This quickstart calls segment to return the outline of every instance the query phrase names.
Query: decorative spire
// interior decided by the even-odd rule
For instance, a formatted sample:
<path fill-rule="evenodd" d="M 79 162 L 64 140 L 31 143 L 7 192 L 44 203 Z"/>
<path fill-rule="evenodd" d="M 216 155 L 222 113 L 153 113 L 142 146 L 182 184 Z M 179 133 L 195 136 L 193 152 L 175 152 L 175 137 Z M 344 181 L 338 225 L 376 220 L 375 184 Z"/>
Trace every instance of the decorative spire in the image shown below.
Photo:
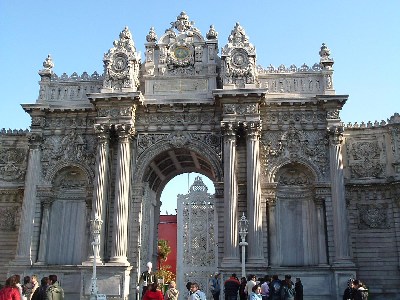
<path fill-rule="evenodd" d="M 206 37 L 208 40 L 212 40 L 217 39 L 218 35 L 218 31 L 217 33 L 214 27 L 214 25 L 210 25 L 210 28 L 207 34 L 206 33 Z"/>
<path fill-rule="evenodd" d="M 156 42 L 157 40 L 157 36 L 155 32 L 154 27 L 151 27 L 147 36 L 146 37 L 146 41 L 150 43 L 151 42 Z"/>
<path fill-rule="evenodd" d="M 231 32 L 231 34 L 228 38 L 228 42 L 234 45 L 235 46 L 241 46 L 249 43 L 248 38 L 246 35 L 245 31 L 242 26 L 238 23 L 236 23 L 234 28 Z"/>
<path fill-rule="evenodd" d="M 203 182 L 201 177 L 200 176 L 196 176 L 194 183 L 192 184 L 190 188 L 190 192 L 207 192 L 208 188 L 207 187 Z"/>
<path fill-rule="evenodd" d="M 319 52 L 320 58 L 320 63 L 324 69 L 331 69 L 334 63 L 334 61 L 331 57 L 330 59 L 330 49 L 323 43 L 321 47 Z"/>

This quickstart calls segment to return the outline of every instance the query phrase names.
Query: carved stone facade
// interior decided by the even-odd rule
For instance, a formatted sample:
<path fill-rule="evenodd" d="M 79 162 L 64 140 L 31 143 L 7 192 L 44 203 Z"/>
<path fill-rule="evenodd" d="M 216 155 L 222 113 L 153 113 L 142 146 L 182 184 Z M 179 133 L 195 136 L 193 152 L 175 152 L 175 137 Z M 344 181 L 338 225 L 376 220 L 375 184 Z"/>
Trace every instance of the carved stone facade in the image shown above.
<path fill-rule="evenodd" d="M 32 119 L 30 131 L 2 130 L 0 136 L 0 275 L 3 281 L 7 274 L 38 275 L 58 274 L 69 299 L 89 299 L 93 257 L 89 221 L 97 217 L 102 219 L 98 274 L 99 291 L 112 299 L 135 299 L 138 277 L 148 261 L 156 262 L 157 228 L 160 211 L 160 195 L 165 185 L 176 175 L 187 172 L 197 172 L 209 177 L 214 183 L 216 192 L 213 197 L 214 233 L 213 238 L 216 267 L 224 276 L 241 271 L 238 228 L 239 217 L 244 213 L 249 221 L 246 271 L 257 275 L 289 273 L 302 278 L 307 299 L 340 299 L 349 277 L 358 276 L 366 283 L 375 299 L 399 299 L 400 220 L 400 116 L 396 112 L 388 121 L 342 125 L 340 114 L 348 95 L 336 95 L 333 82 L 333 60 L 325 43 L 319 50 L 319 62 L 311 66 L 257 66 L 256 50 L 242 26 L 236 23 L 219 57 L 217 32 L 212 24 L 204 36 L 183 11 L 159 38 L 154 27 L 148 32 L 144 63 L 138 54 L 130 31 L 126 27 L 104 57 L 104 74 L 55 75 L 53 58 L 47 57 L 40 72 L 39 95 L 36 103 L 22 105 Z M 209 253 L 197 253 L 200 262 Z"/>

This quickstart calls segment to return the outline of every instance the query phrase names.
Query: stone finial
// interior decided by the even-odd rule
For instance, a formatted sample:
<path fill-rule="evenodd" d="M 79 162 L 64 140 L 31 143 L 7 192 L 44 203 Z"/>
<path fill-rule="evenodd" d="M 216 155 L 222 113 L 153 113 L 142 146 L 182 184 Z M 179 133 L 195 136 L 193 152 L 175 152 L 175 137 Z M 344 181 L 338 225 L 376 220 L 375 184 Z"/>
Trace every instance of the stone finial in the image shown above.
<path fill-rule="evenodd" d="M 54 63 L 52 59 L 50 53 L 44 61 L 43 64 L 43 69 L 39 71 L 39 75 L 42 76 L 51 76 L 52 72 L 53 74 L 52 68 L 54 67 Z"/>
<path fill-rule="evenodd" d="M 334 63 L 334 61 L 330 56 L 330 49 L 323 43 L 321 47 L 319 52 L 320 58 L 320 63 L 324 69 L 331 69 Z"/>
<path fill-rule="evenodd" d="M 210 28 L 207 34 L 206 33 L 206 37 L 208 40 L 212 40 L 217 39 L 218 35 L 218 31 L 217 33 L 214 27 L 214 25 L 210 25 Z"/>
<path fill-rule="evenodd" d="M 171 22 L 171 25 L 180 32 L 184 32 L 192 28 L 192 26 L 194 23 L 189 21 L 189 18 L 186 12 L 182 11 L 177 17 L 177 19 L 175 22 Z"/>
<path fill-rule="evenodd" d="M 248 38 L 246 35 L 245 31 L 242 26 L 238 23 L 236 23 L 234 28 L 231 32 L 231 34 L 228 38 L 229 43 L 233 44 L 234 46 L 238 46 L 242 45 L 247 44 L 249 43 Z"/>
<path fill-rule="evenodd" d="M 151 27 L 147 36 L 146 37 L 146 41 L 150 43 L 151 42 L 156 42 L 157 40 L 157 36 L 155 32 L 154 27 Z"/>

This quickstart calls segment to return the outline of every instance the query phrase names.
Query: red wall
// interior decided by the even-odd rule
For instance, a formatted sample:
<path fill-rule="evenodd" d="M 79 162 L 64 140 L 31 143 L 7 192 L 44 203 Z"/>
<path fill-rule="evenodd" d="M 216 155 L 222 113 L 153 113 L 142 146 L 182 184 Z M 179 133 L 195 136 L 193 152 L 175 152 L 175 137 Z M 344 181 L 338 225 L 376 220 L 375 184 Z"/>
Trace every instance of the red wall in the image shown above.
<path fill-rule="evenodd" d="M 171 248 L 171 252 L 168 256 L 166 262 L 163 263 L 171 266 L 170 271 L 176 274 L 177 250 L 177 215 L 160 215 L 160 222 L 158 226 L 158 238 L 160 239 L 167 240 L 169 245 Z M 158 263 L 157 268 L 159 268 L 159 261 Z"/>

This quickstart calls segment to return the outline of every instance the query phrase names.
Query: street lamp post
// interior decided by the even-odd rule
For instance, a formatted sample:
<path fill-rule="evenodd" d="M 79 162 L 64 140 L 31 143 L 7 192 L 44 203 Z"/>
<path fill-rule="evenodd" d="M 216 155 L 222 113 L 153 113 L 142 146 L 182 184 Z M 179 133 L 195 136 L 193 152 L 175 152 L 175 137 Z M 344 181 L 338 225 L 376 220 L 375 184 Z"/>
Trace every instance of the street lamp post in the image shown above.
<path fill-rule="evenodd" d="M 97 280 L 96 268 L 97 260 L 99 252 L 100 244 L 100 235 L 101 227 L 102 223 L 103 223 L 101 219 L 95 218 L 96 219 L 90 221 L 91 223 L 91 231 L 93 238 L 92 247 L 93 245 L 93 273 L 91 281 L 91 292 L 90 299 L 93 300 L 99 299 L 101 298 L 105 298 L 104 295 L 99 295 L 98 293 Z"/>
<path fill-rule="evenodd" d="M 238 223 L 239 223 L 239 233 L 241 240 L 239 244 L 242 248 L 242 261 L 241 259 L 242 267 L 242 277 L 246 277 L 245 272 L 245 246 L 249 245 L 248 244 L 245 240 L 248 232 L 248 221 L 243 213 Z"/>

